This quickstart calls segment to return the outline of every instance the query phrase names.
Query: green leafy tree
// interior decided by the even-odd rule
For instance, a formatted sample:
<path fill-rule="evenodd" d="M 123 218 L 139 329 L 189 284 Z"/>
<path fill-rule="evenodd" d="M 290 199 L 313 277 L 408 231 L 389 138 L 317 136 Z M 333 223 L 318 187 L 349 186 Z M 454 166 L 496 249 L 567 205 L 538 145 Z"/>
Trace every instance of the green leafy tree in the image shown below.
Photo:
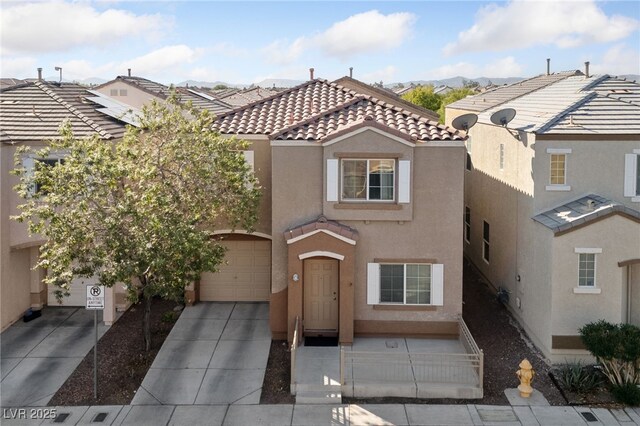
<path fill-rule="evenodd" d="M 16 189 L 25 201 L 20 207 L 21 212 L 15 219 L 28 224 L 31 233 L 43 235 L 46 242 L 41 246 L 38 266 L 48 269 L 46 284 L 55 286 L 58 297 L 68 294 L 72 278 L 97 276 L 101 284 L 110 287 L 120 282 L 125 283 L 131 301 L 144 300 L 143 341 L 146 351 L 151 348 L 150 315 L 152 298 L 156 296 L 181 302 L 186 286 L 198 279 L 203 271 L 215 271 L 224 259 L 225 248 L 213 237 L 214 228 L 222 225 L 252 230 L 256 222 L 260 195 L 259 184 L 242 156 L 248 143 L 234 138 L 225 139 L 212 129 L 212 118 L 206 110 L 200 112 L 183 105 L 173 96 L 165 103 L 155 103 L 143 109 L 139 128 L 129 127 L 123 139 L 113 142 L 93 138 L 75 138 L 68 122 L 61 127 L 61 138 L 51 141 L 48 147 L 37 152 L 21 149 L 16 155 L 16 173 L 21 179 Z M 23 168 L 21 160 L 26 155 L 44 159 L 51 151 L 65 154 L 65 160 L 52 167 L 36 167 L 33 171 Z"/>
<path fill-rule="evenodd" d="M 467 87 L 463 87 L 461 88 L 457 88 L 450 91 L 443 96 L 441 104 L 438 110 L 439 118 L 439 123 L 444 123 L 445 119 L 445 109 L 447 105 L 471 95 L 474 93 L 472 89 Z"/>
<path fill-rule="evenodd" d="M 218 84 L 212 88 L 214 89 L 212 90 L 219 90 L 228 89 L 229 87 L 227 85 L 223 84 Z"/>
<path fill-rule="evenodd" d="M 419 86 L 402 96 L 402 98 L 410 102 L 423 107 L 432 111 L 437 112 L 441 105 L 442 101 L 442 97 L 439 95 L 434 93 L 434 89 L 433 85 L 427 85 L 425 86 Z"/>

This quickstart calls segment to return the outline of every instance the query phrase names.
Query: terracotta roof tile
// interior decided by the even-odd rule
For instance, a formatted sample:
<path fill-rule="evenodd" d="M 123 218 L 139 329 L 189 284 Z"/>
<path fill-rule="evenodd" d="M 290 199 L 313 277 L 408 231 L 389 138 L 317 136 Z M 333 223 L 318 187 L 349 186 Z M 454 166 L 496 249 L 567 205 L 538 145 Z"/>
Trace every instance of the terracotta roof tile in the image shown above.
<path fill-rule="evenodd" d="M 374 123 L 401 133 L 414 140 L 428 141 L 437 140 L 463 140 L 465 134 L 441 125 L 436 122 L 395 105 L 323 80 L 313 80 L 303 84 L 220 116 L 214 125 L 221 133 L 232 134 L 268 134 L 272 139 L 285 140 L 312 140 L 321 141 L 350 125 L 359 123 L 368 118 Z"/>
<path fill-rule="evenodd" d="M 329 220 L 325 217 L 321 215 L 315 220 L 287 230 L 284 234 L 285 240 L 290 240 L 312 232 L 316 230 L 326 230 L 350 239 L 353 240 L 358 240 L 358 234 L 357 230 L 336 221 Z"/>

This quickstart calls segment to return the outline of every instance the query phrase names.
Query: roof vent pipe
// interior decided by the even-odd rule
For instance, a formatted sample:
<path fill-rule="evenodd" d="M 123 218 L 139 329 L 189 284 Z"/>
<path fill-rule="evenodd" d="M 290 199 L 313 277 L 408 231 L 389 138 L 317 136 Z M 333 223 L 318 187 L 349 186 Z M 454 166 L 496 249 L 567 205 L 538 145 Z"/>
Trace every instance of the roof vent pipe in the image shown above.
<path fill-rule="evenodd" d="M 313 80 L 314 78 L 314 68 L 310 68 L 309 70 L 310 74 L 310 80 Z"/>
<path fill-rule="evenodd" d="M 128 68 L 128 77 L 131 77 L 131 68 Z"/>
<path fill-rule="evenodd" d="M 37 67 L 38 77 L 38 81 L 42 81 L 42 70 L 43 70 L 40 66 L 38 69 Z"/>
<path fill-rule="evenodd" d="M 546 59 L 547 63 L 547 66 L 546 75 L 550 75 L 550 63 L 551 59 L 549 58 Z"/>
<path fill-rule="evenodd" d="M 590 63 L 591 62 L 587 61 L 584 63 L 585 67 L 585 78 L 589 78 L 590 77 L 589 70 Z"/>
<path fill-rule="evenodd" d="M 352 78 L 353 78 L 353 67 L 350 67 L 349 70 L 349 77 Z"/>

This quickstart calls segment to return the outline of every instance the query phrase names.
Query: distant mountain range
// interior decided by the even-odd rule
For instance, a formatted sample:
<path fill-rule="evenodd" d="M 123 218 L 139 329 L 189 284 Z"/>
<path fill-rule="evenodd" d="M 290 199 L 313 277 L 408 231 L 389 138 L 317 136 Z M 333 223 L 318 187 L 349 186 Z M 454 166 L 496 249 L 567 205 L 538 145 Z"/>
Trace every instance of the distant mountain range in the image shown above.
<path fill-rule="evenodd" d="M 232 88 L 245 88 L 253 86 L 258 86 L 264 88 L 269 88 L 273 87 L 282 88 L 289 88 L 303 83 L 304 81 L 300 80 L 282 79 L 266 79 L 256 83 L 251 84 L 243 83 L 228 83 L 220 81 L 211 82 L 190 80 L 183 81 L 177 84 L 178 87 L 183 87 L 187 86 L 192 87 L 200 87 L 211 88 L 219 85 L 223 85 Z"/>
<path fill-rule="evenodd" d="M 494 78 L 486 77 L 471 78 L 460 76 L 438 80 L 416 80 L 407 82 L 399 83 L 385 84 L 385 87 L 394 87 L 400 84 L 405 86 L 416 85 L 432 85 L 436 87 L 439 86 L 448 86 L 453 88 L 462 87 L 465 81 L 473 81 L 477 82 L 482 86 L 486 86 L 490 84 L 498 85 L 511 84 L 526 79 L 522 77 Z"/>

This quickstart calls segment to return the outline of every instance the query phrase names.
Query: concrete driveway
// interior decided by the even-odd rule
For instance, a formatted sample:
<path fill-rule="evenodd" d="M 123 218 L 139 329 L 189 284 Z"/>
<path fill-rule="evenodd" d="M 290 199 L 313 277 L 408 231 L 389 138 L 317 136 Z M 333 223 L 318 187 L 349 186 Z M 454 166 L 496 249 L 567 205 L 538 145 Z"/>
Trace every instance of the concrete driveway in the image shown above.
<path fill-rule="evenodd" d="M 194 306 L 185 308 L 159 352 L 131 404 L 144 405 L 173 404 L 177 405 L 244 404 L 259 404 L 264 375 L 269 354 L 271 341 L 268 316 L 269 308 L 267 303 L 231 303 L 201 302 Z"/>
<path fill-rule="evenodd" d="M 0 335 L 0 370 L 1 374 L 0 393 L 0 406 L 5 407 L 28 406 L 45 406 L 82 360 L 93 347 L 95 339 L 93 312 L 78 307 L 44 307 L 41 317 L 26 323 L 21 320 L 12 325 Z M 100 323 L 103 314 L 99 311 L 98 337 L 102 337 L 108 328 Z"/>

